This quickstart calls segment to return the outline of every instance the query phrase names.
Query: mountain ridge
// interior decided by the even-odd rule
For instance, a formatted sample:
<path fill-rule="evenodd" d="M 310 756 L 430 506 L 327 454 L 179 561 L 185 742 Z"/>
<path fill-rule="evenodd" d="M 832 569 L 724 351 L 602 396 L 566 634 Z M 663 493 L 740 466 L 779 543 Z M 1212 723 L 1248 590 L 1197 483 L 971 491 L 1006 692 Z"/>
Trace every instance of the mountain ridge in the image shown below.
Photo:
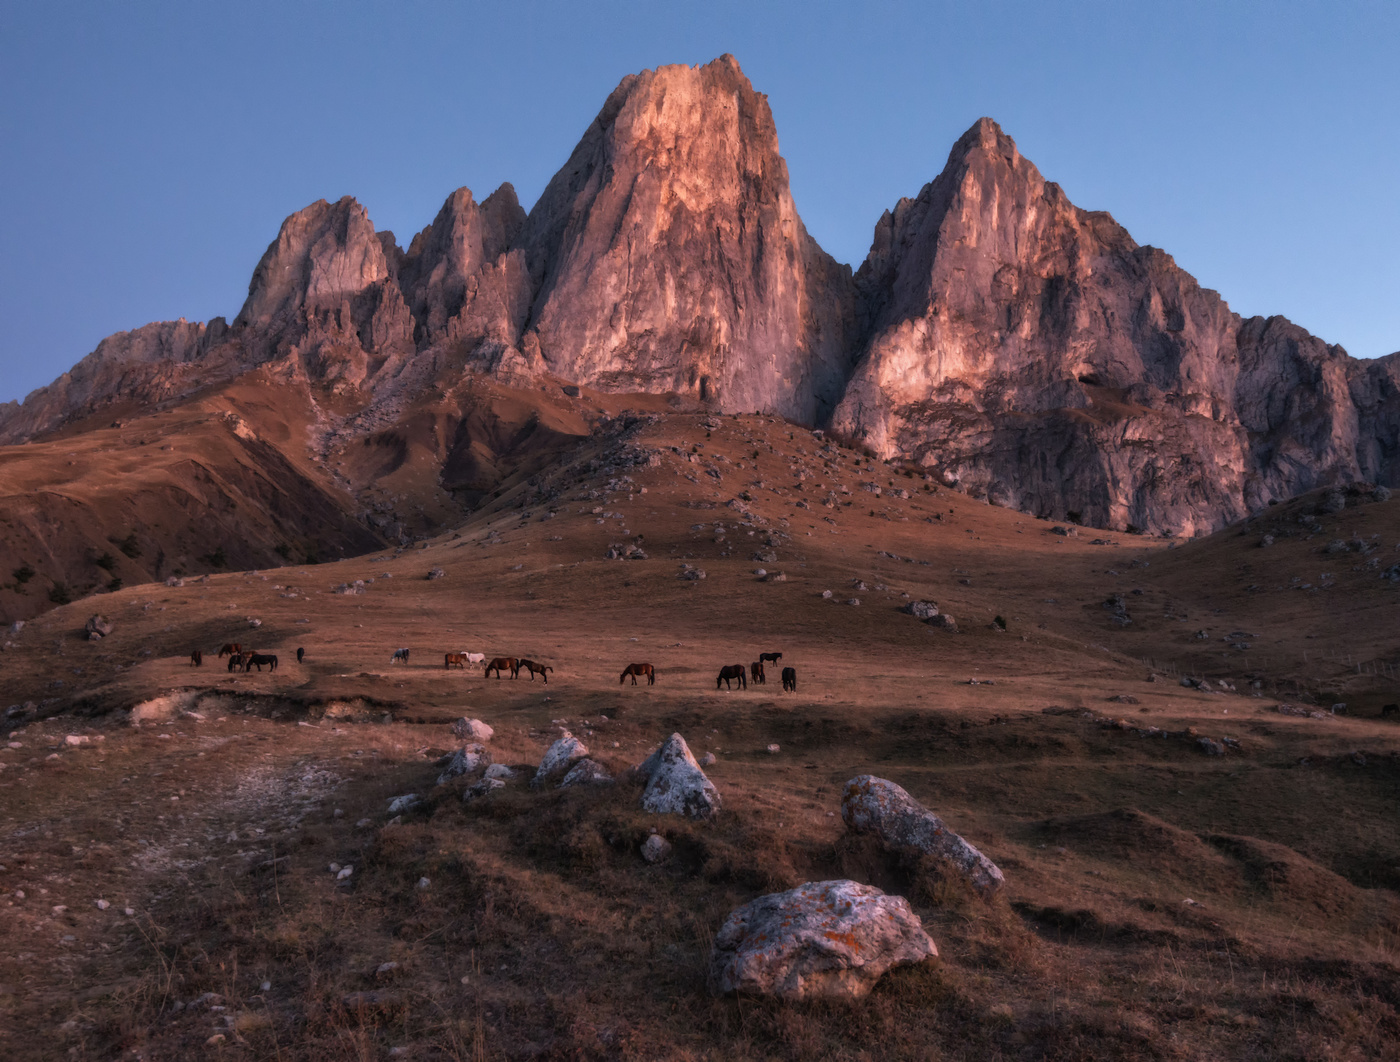
<path fill-rule="evenodd" d="M 507 183 L 480 202 L 462 187 L 404 249 L 351 197 L 315 203 L 288 217 L 253 272 L 247 301 L 232 323 L 160 322 L 114 336 L 52 384 L 0 409 L 0 443 L 39 438 L 118 404 L 157 407 L 257 368 L 307 383 L 310 398 L 341 443 L 403 421 L 417 405 L 457 391 L 474 373 L 529 390 L 551 380 L 604 393 L 668 394 L 722 412 L 765 411 L 834 430 L 886 458 L 912 462 L 999 504 L 1107 527 L 1186 535 L 1207 532 L 1273 502 L 1334 481 L 1396 482 L 1400 444 L 1400 355 L 1363 363 L 1282 318 L 1242 318 L 1159 249 L 1140 245 L 1106 212 L 1081 210 L 1031 163 L 993 120 L 982 117 L 954 143 L 942 173 L 876 221 L 869 254 L 855 273 L 822 251 L 797 216 L 768 103 L 729 54 L 701 67 L 665 66 L 624 77 L 528 215 Z"/>

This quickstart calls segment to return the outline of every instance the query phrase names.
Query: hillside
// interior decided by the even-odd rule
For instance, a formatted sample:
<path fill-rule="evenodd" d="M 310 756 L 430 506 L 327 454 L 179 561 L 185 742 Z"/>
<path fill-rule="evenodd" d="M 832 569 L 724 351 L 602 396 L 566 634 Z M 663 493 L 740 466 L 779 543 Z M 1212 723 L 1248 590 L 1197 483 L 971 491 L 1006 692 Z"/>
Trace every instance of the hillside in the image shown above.
<path fill-rule="evenodd" d="M 1045 1058 L 1384 1057 L 1397 1040 L 1400 872 L 1394 811 L 1399 722 L 1378 712 L 1396 699 L 1399 500 L 1318 492 L 1186 545 L 1049 521 L 987 503 L 775 417 L 614 411 L 574 452 L 503 490 L 455 527 L 423 542 L 332 563 L 213 574 L 207 581 L 135 586 L 52 610 L 8 636 L 0 667 L 11 701 L 0 775 L 0 862 L 13 948 L 0 958 L 0 1047 L 8 1057 L 181 1057 L 205 1048 L 226 1057 L 464 1057 L 923 1058 L 965 1052 Z M 941 950 L 938 963 L 890 973 L 862 1004 L 794 1004 L 714 999 L 705 992 L 705 956 L 725 914 L 761 892 L 846 875 L 907 896 Z M 985 902 L 929 865 L 902 866 L 841 826 L 840 787 L 864 771 L 896 780 L 994 859 L 1008 879 L 1004 896 Z M 531 791 L 524 780 L 565 725 L 617 776 L 674 730 L 705 752 L 725 809 L 711 825 L 639 811 L 637 786 Z M 493 756 L 526 772 L 495 795 L 463 803 L 464 778 L 434 785 L 461 715 L 489 722 Z M 717 668 L 773 650 L 798 672 L 798 689 L 715 690 Z M 547 683 L 443 668 L 444 652 L 526 655 L 554 667 Z M 213 654 L 230 639 L 279 655 L 278 670 L 231 674 Z M 656 665 L 657 685 L 618 686 L 618 672 L 639 659 Z M 933 601 L 956 627 L 935 627 L 901 611 L 912 601 Z M 674 845 L 670 859 L 650 865 L 639 851 L 653 829 Z M 83 622 L 99 607 L 113 631 L 89 642 Z M 395 816 L 389 799 L 412 792 L 421 803 Z"/>

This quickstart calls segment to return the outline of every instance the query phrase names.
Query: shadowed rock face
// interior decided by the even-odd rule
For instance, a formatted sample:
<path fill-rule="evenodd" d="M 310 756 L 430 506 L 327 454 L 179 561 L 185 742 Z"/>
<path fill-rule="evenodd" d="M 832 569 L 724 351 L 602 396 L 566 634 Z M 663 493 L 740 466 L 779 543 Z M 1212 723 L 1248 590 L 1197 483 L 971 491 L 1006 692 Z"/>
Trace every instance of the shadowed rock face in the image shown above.
<path fill-rule="evenodd" d="M 730 55 L 702 67 L 668 66 L 624 79 L 532 211 L 522 238 L 537 293 L 530 327 L 549 372 L 608 391 L 673 391 L 695 395 L 725 411 L 772 410 L 810 423 L 822 419 L 834 405 L 847 376 L 854 303 L 849 270 L 828 257 L 808 235 L 795 210 L 767 99 L 755 92 Z"/>
<path fill-rule="evenodd" d="M 1338 347 L 1329 346 L 1282 318 L 1243 320 L 1157 248 L 1138 246 L 1110 216 L 1075 208 L 1057 185 L 1046 181 L 994 122 L 983 118 L 957 142 L 940 177 L 879 219 L 869 256 L 858 274 L 868 339 L 832 426 L 883 455 L 915 459 L 1002 504 L 1056 518 L 1077 511 L 1092 525 L 1192 533 L 1210 530 L 1279 498 L 1364 474 L 1359 451 L 1366 450 L 1366 475 L 1394 477 L 1385 449 L 1363 442 L 1351 390 L 1371 395 L 1380 422 L 1383 386 Z"/>

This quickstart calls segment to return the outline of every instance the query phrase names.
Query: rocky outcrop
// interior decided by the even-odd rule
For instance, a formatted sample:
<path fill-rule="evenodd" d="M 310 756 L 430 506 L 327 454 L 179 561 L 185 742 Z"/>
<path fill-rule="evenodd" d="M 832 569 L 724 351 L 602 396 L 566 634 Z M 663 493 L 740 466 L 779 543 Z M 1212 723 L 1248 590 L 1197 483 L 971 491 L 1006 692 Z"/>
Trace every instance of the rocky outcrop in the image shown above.
<path fill-rule="evenodd" d="M 948 861 L 980 894 L 990 897 L 1005 885 L 1001 870 L 980 851 L 947 827 L 941 818 L 914 799 L 901 787 L 891 781 L 868 775 L 861 775 L 850 780 L 844 787 L 841 810 L 843 820 L 852 832 L 872 834 L 886 847 L 896 852 L 911 851 Z"/>
<path fill-rule="evenodd" d="M 683 737 L 676 732 L 633 771 L 635 775 L 645 781 L 641 807 L 650 813 L 682 815 L 694 819 L 713 819 L 723 807 L 719 792 L 698 764 Z"/>
<path fill-rule="evenodd" d="M 827 256 L 806 232 L 794 206 L 767 99 L 755 92 L 731 55 L 702 67 L 668 66 L 624 78 L 530 214 L 522 239 L 537 294 L 525 346 L 535 344 L 550 373 L 606 391 L 678 392 L 700 398 L 725 411 L 771 410 L 809 423 L 822 419 L 834 405 L 846 378 L 855 317 L 850 271 Z"/>
<path fill-rule="evenodd" d="M 710 957 L 709 984 L 713 995 L 744 994 L 795 1000 L 815 998 L 854 999 L 867 995 L 882 975 L 893 967 L 937 959 L 938 950 L 904 897 L 886 895 L 878 889 L 849 880 L 810 882 L 790 891 L 762 896 L 732 912 L 715 937 Z"/>
<path fill-rule="evenodd" d="M 1092 525 L 1190 534 L 1208 531 L 1259 507 L 1337 479 L 1394 478 L 1393 451 L 1375 443 L 1376 428 L 1362 429 L 1350 390 L 1369 398 L 1386 390 L 1373 372 L 1282 318 L 1242 320 L 1159 250 L 1140 246 L 1108 215 L 1075 208 L 1058 186 L 1045 180 L 994 122 L 983 118 L 957 142 L 940 176 L 879 220 L 869 256 L 857 275 L 869 338 L 832 426 L 882 454 L 915 460 L 999 504 L 1057 518 L 1075 516 Z M 1391 406 L 1377 419 L 1397 421 Z"/>

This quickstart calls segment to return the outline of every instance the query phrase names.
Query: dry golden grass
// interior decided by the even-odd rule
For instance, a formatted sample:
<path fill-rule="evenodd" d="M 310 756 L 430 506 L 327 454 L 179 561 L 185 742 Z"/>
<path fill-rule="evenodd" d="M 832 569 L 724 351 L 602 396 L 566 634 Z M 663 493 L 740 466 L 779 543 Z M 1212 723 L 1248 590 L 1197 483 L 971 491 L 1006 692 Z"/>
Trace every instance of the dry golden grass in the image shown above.
<path fill-rule="evenodd" d="M 638 426 L 635 443 L 725 456 L 608 471 L 612 441 L 594 441 L 579 463 L 504 495 L 470 524 L 420 548 L 328 565 L 213 577 L 207 584 L 136 587 L 36 619 L 1 658 L 8 702 L 36 701 L 0 771 L 0 876 L 7 946 L 0 954 L 0 1054 L 13 1059 L 347 1058 L 1008 1059 L 1396 1058 L 1400 1035 L 1400 837 L 1396 721 L 1377 719 L 1400 632 L 1371 618 L 1395 602 L 1396 584 L 1336 566 L 1334 591 L 1245 591 L 1235 575 L 1262 555 L 1250 534 L 1175 545 L 1090 531 L 1065 539 L 1026 515 L 997 509 L 844 451 L 829 469 L 810 434 L 769 419 L 674 417 Z M 847 875 L 908 896 L 939 946 L 938 964 L 893 972 L 858 1005 L 711 999 L 704 989 L 709 942 L 728 911 L 762 892 Z M 562 724 L 619 773 L 674 730 L 719 759 L 710 771 L 726 809 L 711 826 L 642 814 L 637 786 L 532 793 L 523 783 L 465 805 L 460 781 L 435 788 L 437 758 L 454 745 L 446 724 L 465 713 L 493 724 L 495 759 L 530 770 Z M 931 861 L 886 853 L 842 830 L 840 786 L 862 771 L 895 779 L 996 860 L 1009 882 L 1004 897 L 985 903 Z M 1322 536 L 1283 538 L 1267 555 L 1282 585 L 1329 540 L 1361 532 L 1394 549 L 1398 502 L 1325 516 Z M 442 653 L 461 649 L 528 656 L 556 667 L 547 684 L 442 669 Z M 795 696 L 777 684 L 715 692 L 714 673 L 772 648 L 800 673 Z M 216 660 L 191 670 L 187 652 L 236 639 L 280 655 L 278 672 L 229 675 Z M 1379 669 L 1304 673 L 1293 662 L 1315 644 L 1348 646 Z M 184 688 L 195 712 L 129 727 L 128 708 Z M 1340 694 L 1357 713 L 1316 719 L 1278 714 L 1279 693 L 1291 704 Z M 906 593 L 956 614 L 960 632 L 937 631 L 900 612 Z M 1176 684 L 1176 671 L 1234 679 L 1237 694 L 1208 694 Z M 618 672 L 635 659 L 658 665 L 656 686 L 619 686 Z M 1279 660 L 1276 671 L 1221 639 L 1239 628 Z M 98 604 L 117 629 L 95 645 L 75 633 Z M 652 828 L 671 839 L 674 856 L 653 867 L 639 853 Z M 640 536 L 650 560 L 604 561 L 607 545 Z M 1125 592 L 1134 625 L 1115 628 L 1102 600 Z M 1194 736 L 1238 738 L 1243 751 L 1207 757 Z M 586 496 L 626 473 L 648 494 Z M 911 490 L 911 499 L 876 498 L 858 485 L 875 479 Z M 390 824 L 388 798 L 413 792 L 424 802 Z M 854 505 L 823 508 L 826 482 L 847 484 Z M 761 525 L 724 505 L 746 489 Z M 362 596 L 329 592 L 354 578 L 375 579 Z M 777 530 L 777 564 L 750 560 Z M 682 561 L 707 569 L 703 583 L 678 579 Z M 786 583 L 758 583 L 757 566 L 785 571 Z M 1274 518 L 1295 521 L 1313 504 L 1305 498 Z M 388 664 L 396 647 L 413 647 L 411 666 Z M 810 470 L 797 493 L 790 459 Z M 329 864 L 354 866 L 339 884 Z"/>

